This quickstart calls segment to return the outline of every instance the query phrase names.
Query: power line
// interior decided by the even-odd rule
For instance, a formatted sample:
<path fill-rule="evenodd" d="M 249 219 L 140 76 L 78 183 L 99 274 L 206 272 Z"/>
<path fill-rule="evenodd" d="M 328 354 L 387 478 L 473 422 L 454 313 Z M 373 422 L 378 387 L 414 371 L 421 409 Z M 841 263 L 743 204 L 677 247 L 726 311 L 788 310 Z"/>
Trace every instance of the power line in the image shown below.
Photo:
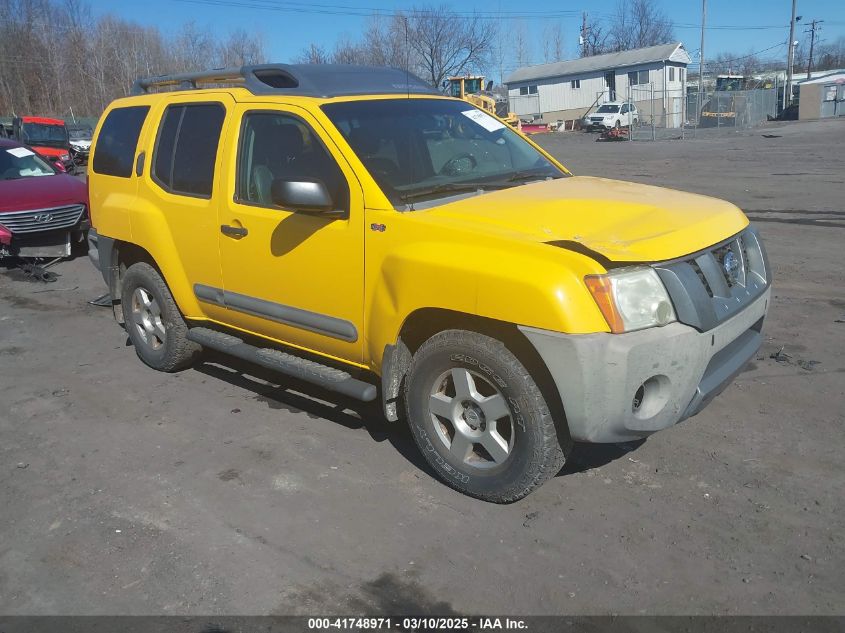
<path fill-rule="evenodd" d="M 358 6 L 354 7 L 335 5 L 292 3 L 281 4 L 264 0 L 176 0 L 185 3 L 192 4 L 263 10 L 285 13 L 304 14 L 339 15 L 360 17 L 381 16 L 390 16 L 396 14 L 397 10 L 374 7 Z M 487 20 L 514 19 L 542 19 L 574 17 L 577 13 L 573 11 L 561 11 L 549 13 L 522 11 L 520 12 L 450 12 L 450 17 L 457 19 L 482 19 Z M 417 15 L 435 15 L 436 11 L 412 9 L 411 12 Z"/>
<path fill-rule="evenodd" d="M 178 2 L 211 6 L 234 7 L 288 13 L 342 15 L 358 17 L 367 17 L 373 15 L 382 15 L 387 16 L 403 12 L 401 10 L 362 5 L 345 5 L 312 3 L 278 0 L 177 0 Z M 543 20 L 579 17 L 580 12 L 573 10 L 538 11 L 524 10 L 512 11 L 450 11 L 451 16 L 462 19 L 487 19 L 491 20 L 510 19 L 543 19 Z M 734 30 L 738 31 L 781 29 L 788 25 L 721 24 L 705 26 L 706 30 Z M 680 29 L 701 29 L 701 24 L 673 23 L 672 27 Z M 433 14 L 438 12 L 416 9 L 408 10 L 419 15 Z M 613 13 L 597 13 L 591 15 L 606 18 L 614 18 L 618 16 Z"/>

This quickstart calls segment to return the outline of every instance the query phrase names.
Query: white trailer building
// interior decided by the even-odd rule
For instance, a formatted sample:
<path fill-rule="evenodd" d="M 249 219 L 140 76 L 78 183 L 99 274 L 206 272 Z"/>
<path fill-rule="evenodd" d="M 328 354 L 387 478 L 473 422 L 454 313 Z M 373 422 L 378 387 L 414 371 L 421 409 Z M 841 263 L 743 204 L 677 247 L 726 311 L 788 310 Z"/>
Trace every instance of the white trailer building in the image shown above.
<path fill-rule="evenodd" d="M 581 118 L 591 107 L 606 101 L 632 99 L 641 113 L 656 115 L 669 127 L 683 126 L 684 95 L 686 90 L 686 68 L 691 60 L 682 43 L 676 42 L 649 47 L 521 68 L 513 72 L 505 79 L 511 111 L 523 118 L 541 117 L 546 123 L 560 120 L 569 121 Z"/>

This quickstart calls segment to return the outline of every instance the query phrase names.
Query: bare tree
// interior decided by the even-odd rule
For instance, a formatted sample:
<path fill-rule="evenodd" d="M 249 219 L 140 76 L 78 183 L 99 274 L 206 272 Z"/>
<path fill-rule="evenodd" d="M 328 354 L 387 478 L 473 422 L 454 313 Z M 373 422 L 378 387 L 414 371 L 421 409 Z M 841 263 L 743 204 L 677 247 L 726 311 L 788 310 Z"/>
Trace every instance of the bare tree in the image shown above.
<path fill-rule="evenodd" d="M 513 28 L 513 46 L 515 53 L 517 65 L 521 67 L 531 64 L 531 45 L 529 40 L 525 24 L 522 20 L 518 20 Z"/>
<path fill-rule="evenodd" d="M 610 25 L 608 45 L 611 51 L 629 50 L 666 43 L 675 40 L 673 23 L 653 0 L 620 0 L 616 15 Z"/>
<path fill-rule="evenodd" d="M 309 46 L 303 49 L 294 61 L 301 64 L 325 64 L 330 63 L 331 59 L 329 55 L 322 46 L 312 43 Z"/>
<path fill-rule="evenodd" d="M 434 86 L 439 86 L 446 77 L 480 69 L 486 64 L 491 53 L 496 32 L 495 22 L 476 17 L 460 18 L 446 5 L 414 8 L 406 13 L 396 13 L 393 22 L 394 28 L 405 33 L 412 68 Z"/>
<path fill-rule="evenodd" d="M 200 28 L 193 20 L 184 24 L 177 38 L 175 51 L 177 64 L 185 71 L 192 71 L 201 70 L 208 67 L 210 62 L 215 56 L 215 45 L 207 30 Z"/>
<path fill-rule="evenodd" d="M 543 59 L 544 63 L 560 61 L 563 59 L 562 42 L 562 30 L 560 22 L 544 24 L 542 36 Z"/>
<path fill-rule="evenodd" d="M 231 32 L 228 38 L 219 46 L 218 55 L 221 66 L 232 67 L 264 63 L 265 61 L 263 40 L 260 35 L 250 34 L 240 28 Z"/>
<path fill-rule="evenodd" d="M 845 67 L 845 36 L 841 36 L 832 42 L 818 44 L 818 54 L 816 58 L 818 60 L 815 64 L 817 70 L 827 70 Z"/>
<path fill-rule="evenodd" d="M 360 46 L 356 44 L 348 38 L 345 37 L 336 43 L 331 56 L 332 63 L 341 64 L 367 64 L 367 52 Z"/>
<path fill-rule="evenodd" d="M 581 56 L 585 57 L 608 53 L 608 41 L 609 35 L 600 21 L 587 19 L 582 34 L 583 42 L 581 48 Z"/>
<path fill-rule="evenodd" d="M 94 18 L 85 0 L 0 0 L 0 115 L 23 114 L 57 115 L 65 118 L 98 115 L 113 98 L 127 95 L 136 77 L 213 67 L 258 63 L 265 60 L 264 45 L 261 38 L 236 30 L 221 42 L 215 41 L 204 28 L 188 22 L 174 37 L 165 37 L 156 27 L 146 27 L 108 15 Z"/>

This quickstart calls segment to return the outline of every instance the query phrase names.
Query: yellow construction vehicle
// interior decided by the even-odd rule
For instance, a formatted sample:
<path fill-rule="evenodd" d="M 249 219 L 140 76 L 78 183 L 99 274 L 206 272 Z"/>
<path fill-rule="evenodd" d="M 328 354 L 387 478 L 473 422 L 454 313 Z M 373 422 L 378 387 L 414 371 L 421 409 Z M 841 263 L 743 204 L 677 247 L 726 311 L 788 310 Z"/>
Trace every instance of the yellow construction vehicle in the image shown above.
<path fill-rule="evenodd" d="M 508 111 L 508 103 L 506 99 L 498 100 L 491 90 L 493 82 L 488 82 L 485 87 L 485 77 L 475 75 L 449 77 L 444 84 L 448 89 L 450 96 L 462 99 L 496 116 L 515 128 L 520 128 L 520 122 L 517 115 Z"/>

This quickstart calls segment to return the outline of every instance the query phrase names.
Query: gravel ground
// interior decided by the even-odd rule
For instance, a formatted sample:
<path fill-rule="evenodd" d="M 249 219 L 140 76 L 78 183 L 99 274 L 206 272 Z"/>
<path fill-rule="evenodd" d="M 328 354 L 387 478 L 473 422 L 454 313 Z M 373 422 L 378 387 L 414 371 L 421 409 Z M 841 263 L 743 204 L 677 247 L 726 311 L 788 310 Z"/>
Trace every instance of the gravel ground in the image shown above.
<path fill-rule="evenodd" d="M 108 311 L 86 303 L 106 290 L 86 258 L 62 263 L 56 284 L 29 283 L 15 270 L 0 272 L 0 614 L 307 614 L 382 612 L 557 614 L 845 614 L 845 520 L 842 509 L 845 472 L 842 450 L 845 374 L 845 186 L 845 120 L 772 125 L 728 137 L 649 143 L 595 143 L 595 135 L 567 133 L 536 138 L 576 172 L 641 181 L 724 197 L 747 209 L 765 239 L 776 279 L 764 348 L 732 386 L 700 415 L 639 445 L 579 446 L 560 475 L 520 503 L 500 507 L 463 497 L 433 479 L 404 426 L 385 423 L 379 412 L 297 384 L 274 385 L 274 377 L 217 357 L 177 375 L 160 374 L 142 365 Z"/>

